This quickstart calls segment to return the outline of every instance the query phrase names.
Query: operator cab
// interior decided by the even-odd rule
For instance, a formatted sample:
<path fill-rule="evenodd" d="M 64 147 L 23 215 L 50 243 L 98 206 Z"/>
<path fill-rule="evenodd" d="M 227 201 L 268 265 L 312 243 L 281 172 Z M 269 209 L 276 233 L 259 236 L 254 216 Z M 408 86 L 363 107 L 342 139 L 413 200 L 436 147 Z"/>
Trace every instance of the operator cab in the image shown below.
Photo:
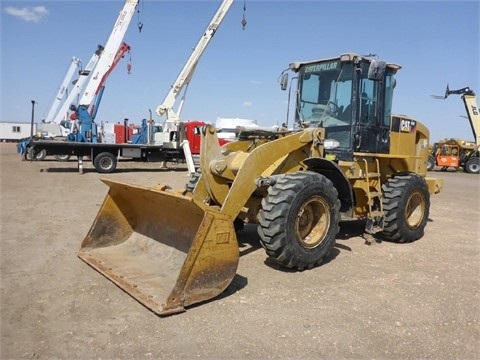
<path fill-rule="evenodd" d="M 299 128 L 303 128 L 315 126 L 325 128 L 326 135 L 325 150 L 327 157 L 339 160 L 352 161 L 354 152 L 381 153 L 389 153 L 390 118 L 392 105 L 393 89 L 395 82 L 393 76 L 400 66 L 386 63 L 370 57 L 364 57 L 353 54 L 345 54 L 338 58 L 322 60 L 305 63 L 294 63 L 290 65 L 291 69 L 298 73 L 298 87 L 295 117 L 295 125 Z"/>

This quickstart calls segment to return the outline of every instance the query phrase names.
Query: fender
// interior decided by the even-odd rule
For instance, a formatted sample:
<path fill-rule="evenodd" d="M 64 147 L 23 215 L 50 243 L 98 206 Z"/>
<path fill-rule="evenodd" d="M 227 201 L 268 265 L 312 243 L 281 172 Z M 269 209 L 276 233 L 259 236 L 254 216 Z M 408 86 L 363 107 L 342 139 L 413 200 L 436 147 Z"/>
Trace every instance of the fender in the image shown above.
<path fill-rule="evenodd" d="M 308 170 L 316 172 L 323 175 L 331 181 L 337 190 L 339 199 L 341 203 L 340 211 L 342 214 L 342 218 L 346 217 L 351 218 L 353 215 L 353 210 L 355 201 L 352 189 L 349 181 L 337 164 L 324 158 L 319 158 L 312 157 L 303 161 L 308 166 Z"/>

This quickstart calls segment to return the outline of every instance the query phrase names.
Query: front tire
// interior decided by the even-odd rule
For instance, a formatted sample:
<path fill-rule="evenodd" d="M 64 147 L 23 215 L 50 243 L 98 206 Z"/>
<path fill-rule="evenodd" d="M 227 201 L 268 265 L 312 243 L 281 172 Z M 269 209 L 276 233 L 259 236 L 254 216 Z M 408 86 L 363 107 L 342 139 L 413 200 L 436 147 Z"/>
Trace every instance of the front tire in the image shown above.
<path fill-rule="evenodd" d="M 434 169 L 435 165 L 435 158 L 431 155 L 428 156 L 427 165 L 427 171 L 432 171 Z"/>
<path fill-rule="evenodd" d="M 385 215 L 384 225 L 384 229 L 380 234 L 385 240 L 400 243 L 405 243 L 415 241 L 423 236 L 425 227 L 429 216 L 430 200 L 430 196 L 427 185 L 423 177 L 415 174 L 404 174 L 395 176 L 382 185 L 383 195 L 383 207 Z"/>
<path fill-rule="evenodd" d="M 335 243 L 335 238 L 339 230 L 339 212 L 340 204 L 337 191 L 330 180 L 323 176 L 314 172 L 305 171 L 296 173 L 281 175 L 276 178 L 276 183 L 268 188 L 268 194 L 262 201 L 262 209 L 259 214 L 259 224 L 258 231 L 261 243 L 268 255 L 281 265 L 288 268 L 294 268 L 301 270 L 320 265 L 325 257 L 329 254 Z"/>
<path fill-rule="evenodd" d="M 94 166 L 98 173 L 111 173 L 115 171 L 117 163 L 117 160 L 115 155 L 109 152 L 102 152 L 95 157 L 94 162 Z"/>
<path fill-rule="evenodd" d="M 33 146 L 32 148 L 30 148 L 28 152 L 29 156 L 30 159 L 34 161 L 41 161 L 45 159 L 47 155 L 47 151 L 44 149 L 41 150 L 37 152 Z"/>

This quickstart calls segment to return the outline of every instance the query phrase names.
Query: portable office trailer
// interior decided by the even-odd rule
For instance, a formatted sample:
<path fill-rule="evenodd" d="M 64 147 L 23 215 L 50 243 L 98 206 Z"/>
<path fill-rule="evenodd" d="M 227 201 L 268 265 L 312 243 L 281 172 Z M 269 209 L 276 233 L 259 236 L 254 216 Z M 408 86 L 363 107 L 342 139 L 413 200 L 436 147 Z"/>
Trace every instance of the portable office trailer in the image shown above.
<path fill-rule="evenodd" d="M 17 142 L 23 138 L 30 137 L 31 133 L 31 122 L 0 122 L 0 142 Z M 33 135 L 35 135 L 37 130 L 37 125 L 35 122 L 33 125 Z"/>

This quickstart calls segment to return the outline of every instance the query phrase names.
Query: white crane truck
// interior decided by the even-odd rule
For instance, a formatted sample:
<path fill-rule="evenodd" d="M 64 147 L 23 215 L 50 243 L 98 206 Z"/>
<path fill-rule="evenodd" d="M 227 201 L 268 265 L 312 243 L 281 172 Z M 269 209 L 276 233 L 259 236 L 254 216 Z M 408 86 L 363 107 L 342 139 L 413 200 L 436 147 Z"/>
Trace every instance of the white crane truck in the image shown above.
<path fill-rule="evenodd" d="M 110 173 L 115 171 L 119 157 L 143 161 L 174 161 L 185 160 L 190 173 L 196 172 L 192 155 L 200 152 L 200 133 L 199 128 L 207 124 L 200 121 L 181 122 L 179 116 L 184 102 L 186 90 L 201 57 L 232 4 L 234 0 L 224 0 L 213 17 L 180 73 L 168 92 L 162 104 L 158 106 L 157 111 L 158 116 L 166 115 L 166 119 L 162 126 L 158 126 L 151 120 L 143 120 L 141 127 L 136 129 L 137 133 L 130 136 L 123 137 L 124 142 L 106 141 L 108 137 L 99 130 L 94 120 L 95 110 L 98 106 L 91 108 L 93 100 L 101 90 L 102 82 L 90 80 L 77 106 L 71 107 L 75 112 L 76 119 L 73 130 L 66 141 L 32 141 L 30 145 L 31 158 L 35 158 L 36 154 L 42 151 L 57 155 L 78 156 L 79 170 L 82 170 L 83 157 L 89 157 L 97 171 L 101 173 Z M 127 0 L 116 22 L 111 34 L 93 71 L 90 79 L 101 79 L 108 74 L 137 5 L 139 0 Z M 183 88 L 184 93 L 177 111 L 172 110 L 176 100 Z M 128 133 L 127 126 L 123 130 Z"/>

